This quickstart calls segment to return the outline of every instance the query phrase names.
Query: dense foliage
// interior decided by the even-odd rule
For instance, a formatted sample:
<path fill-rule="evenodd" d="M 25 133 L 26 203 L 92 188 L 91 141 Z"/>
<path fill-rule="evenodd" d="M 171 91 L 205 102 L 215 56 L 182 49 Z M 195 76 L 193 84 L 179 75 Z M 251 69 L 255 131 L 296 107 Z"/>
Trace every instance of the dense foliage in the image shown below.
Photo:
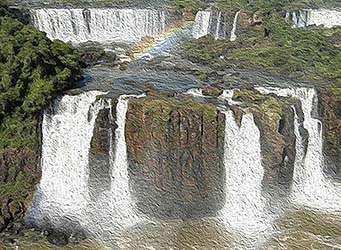
<path fill-rule="evenodd" d="M 0 231 L 11 228 L 13 221 L 18 221 L 22 219 L 31 203 L 33 191 L 40 177 L 39 158 L 40 146 L 39 119 L 43 110 L 55 95 L 59 92 L 71 87 L 74 82 L 80 79 L 82 74 L 79 53 L 68 44 L 58 41 L 51 42 L 45 34 L 36 30 L 32 26 L 27 25 L 28 21 L 26 14 L 19 9 L 8 8 L 2 0 L 0 2 L 0 133 Z M 8 206 L 13 210 L 9 214 Z"/>
<path fill-rule="evenodd" d="M 55 94 L 70 87 L 70 85 L 81 77 L 81 69 L 79 55 L 71 46 L 60 41 L 53 42 L 46 38 L 45 34 L 37 31 L 30 25 L 26 25 L 15 19 L 5 14 L 0 17 L 0 62 L 0 146 L 6 146 L 21 143 L 35 143 L 36 116 L 40 113 Z"/>
<path fill-rule="evenodd" d="M 184 56 L 193 61 L 200 62 L 206 64 L 235 64 L 242 67 L 251 67 L 265 70 L 269 72 L 296 78 L 321 81 L 330 81 L 341 85 L 341 47 L 339 46 L 340 28 L 336 28 L 328 30 L 313 30 L 295 29 L 291 28 L 291 23 L 280 16 L 277 12 L 273 11 L 268 13 L 263 17 L 262 24 L 250 26 L 248 31 L 240 35 L 241 37 L 236 42 L 224 41 L 215 41 L 212 37 L 208 36 L 200 39 L 191 41 L 184 46 Z M 221 60 L 222 56 L 226 60 Z"/>

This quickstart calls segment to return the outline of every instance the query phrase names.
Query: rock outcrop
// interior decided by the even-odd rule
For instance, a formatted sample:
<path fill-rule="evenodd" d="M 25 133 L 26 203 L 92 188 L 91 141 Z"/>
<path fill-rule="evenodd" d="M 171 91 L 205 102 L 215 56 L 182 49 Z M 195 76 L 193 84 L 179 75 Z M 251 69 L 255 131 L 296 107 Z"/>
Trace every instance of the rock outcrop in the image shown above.
<path fill-rule="evenodd" d="M 320 88 L 319 91 L 319 101 L 320 113 L 324 128 L 324 154 L 326 162 L 328 167 L 326 171 L 341 180 L 341 88 Z"/>
<path fill-rule="evenodd" d="M 39 164 L 39 152 L 26 147 L 18 148 L 13 148 L 9 147 L 0 149 L 0 226 L 0 232 L 6 230 L 12 233 L 17 233 L 19 230 L 18 225 L 24 223 L 24 218 L 30 207 L 33 196 L 33 193 L 35 189 L 35 185 L 40 181 L 41 171 Z"/>
<path fill-rule="evenodd" d="M 158 95 L 139 99 L 131 99 L 127 115 L 126 128 L 126 135 L 129 163 L 135 182 L 134 186 L 139 196 L 139 208 L 145 212 L 158 216 L 178 216 L 182 217 L 201 216 L 216 213 L 223 202 L 223 192 L 224 168 L 223 161 L 224 139 L 224 115 L 212 104 L 196 102 L 189 96 L 179 95 L 175 98 Z"/>

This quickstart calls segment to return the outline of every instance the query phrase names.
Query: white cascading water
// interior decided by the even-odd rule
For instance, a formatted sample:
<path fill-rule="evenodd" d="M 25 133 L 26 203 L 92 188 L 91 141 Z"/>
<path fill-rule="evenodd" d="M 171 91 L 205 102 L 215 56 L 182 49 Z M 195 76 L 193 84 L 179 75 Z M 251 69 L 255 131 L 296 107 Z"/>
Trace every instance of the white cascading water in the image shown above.
<path fill-rule="evenodd" d="M 230 89 L 228 90 L 224 90 L 222 94 L 217 98 L 225 100 L 231 105 L 237 105 L 241 104 L 241 102 L 235 101 L 233 99 L 234 91 L 237 89 Z"/>
<path fill-rule="evenodd" d="M 109 241 L 113 235 L 119 233 L 124 229 L 133 225 L 140 221 L 134 208 L 134 202 L 131 196 L 129 181 L 127 150 L 125 135 L 126 114 L 127 114 L 129 98 L 140 98 L 146 95 L 123 95 L 118 98 L 116 109 L 116 123 L 117 127 L 115 131 L 115 140 L 113 143 L 112 136 L 113 132 L 110 133 L 110 163 L 112 176 L 111 177 L 111 187 L 109 191 L 101 193 L 90 205 L 88 209 L 90 233 L 105 241 Z M 113 122 L 112 112 L 109 115 L 109 120 Z M 111 146 L 115 143 L 115 149 Z"/>
<path fill-rule="evenodd" d="M 311 9 L 309 10 L 301 10 L 297 12 L 293 12 L 292 15 L 292 20 L 294 24 L 293 27 L 298 28 L 303 28 L 305 27 L 314 25 L 319 26 L 321 25 L 326 28 L 331 28 L 337 26 L 341 26 L 341 11 L 339 10 L 327 9 Z M 288 18 L 291 15 L 287 15 Z"/>
<path fill-rule="evenodd" d="M 311 116 L 314 109 L 316 94 L 315 89 L 311 88 L 280 89 L 278 88 L 260 88 L 258 90 L 264 94 L 274 93 L 279 96 L 292 96 L 300 99 L 304 115 L 304 121 L 303 126 L 309 133 L 308 144 L 305 155 L 303 155 L 305 151 L 302 138 L 298 127 L 299 125 L 297 115 L 295 109 L 295 122 L 296 148 L 297 153 L 296 154 L 294 174 L 294 179 L 292 187 L 292 198 L 295 203 L 306 206 L 328 210 L 339 210 L 341 206 L 341 200 L 339 196 L 341 189 L 337 184 L 326 178 L 323 172 L 324 163 L 323 152 L 323 134 L 321 121 Z"/>
<path fill-rule="evenodd" d="M 124 218 L 134 215 L 133 209 L 132 205 L 133 205 L 132 199 L 130 194 L 129 181 L 128 165 L 127 154 L 127 149 L 125 136 L 125 132 L 126 116 L 128 108 L 128 97 L 143 97 L 144 95 L 139 96 L 129 95 L 123 95 L 119 97 L 116 109 L 117 118 L 116 123 L 118 127 L 115 132 L 115 142 L 116 148 L 114 157 L 113 162 L 113 169 L 112 174 L 113 180 L 113 184 L 111 188 L 115 203 L 118 209 L 120 209 L 122 214 Z"/>
<path fill-rule="evenodd" d="M 220 32 L 222 24 L 222 14 L 223 13 L 219 12 L 217 20 L 216 30 L 215 35 L 215 39 L 219 39 L 220 37 Z"/>
<path fill-rule="evenodd" d="M 74 96 L 66 95 L 61 98 L 56 100 L 53 105 L 45 111 L 42 126 L 42 157 L 41 161 L 42 175 L 39 187 L 35 195 L 30 217 L 37 224 L 43 223 L 46 218 L 48 222 L 56 224 L 62 223 L 61 219 L 65 217 L 75 220 L 82 221 L 84 217 L 84 211 L 88 202 L 88 167 L 89 161 L 88 156 L 96 118 L 99 111 L 105 104 L 101 101 L 96 101 L 96 97 L 103 93 L 96 91 L 92 91 Z"/>
<path fill-rule="evenodd" d="M 236 32 L 238 19 L 240 12 L 239 10 L 238 12 L 236 12 L 234 19 L 232 30 L 231 29 L 230 41 L 235 41 L 237 39 Z"/>
<path fill-rule="evenodd" d="M 226 26 L 224 21 L 222 12 L 219 11 L 216 16 L 212 11 L 199 11 L 196 15 L 195 19 L 195 23 L 193 29 L 192 36 L 197 39 L 204 36 L 211 34 L 216 40 L 219 39 L 226 39 L 226 34 L 225 30 Z M 237 37 L 236 34 L 237 24 L 240 11 L 238 11 L 235 15 L 233 24 L 230 36 L 230 41 L 235 41 Z"/>
<path fill-rule="evenodd" d="M 264 217 L 264 201 L 262 195 L 262 182 L 264 173 L 264 169 L 262 165 L 260 138 L 260 132 L 254 121 L 252 113 L 248 113 L 243 115 L 240 128 L 238 125 L 232 111 L 225 112 L 226 117 L 225 134 L 224 162 L 226 174 L 226 182 L 225 191 L 226 195 L 224 208 L 221 211 L 221 215 L 231 227 L 245 234 L 252 234 L 257 231 L 264 230 L 266 224 Z"/>
<path fill-rule="evenodd" d="M 192 36 L 197 39 L 206 35 L 210 33 L 210 25 L 211 11 L 198 11 L 195 18 L 195 23 L 193 29 Z"/>
<path fill-rule="evenodd" d="M 53 40 L 56 39 L 76 44 L 89 41 L 104 43 L 113 42 L 136 42 L 147 36 L 152 37 L 156 37 L 165 30 L 166 20 L 165 12 L 160 10 L 144 9 L 125 9 L 103 8 L 91 8 L 87 9 L 77 8 L 73 9 L 51 8 L 31 9 L 31 15 L 34 26 L 41 31 L 46 32 L 48 37 Z"/>

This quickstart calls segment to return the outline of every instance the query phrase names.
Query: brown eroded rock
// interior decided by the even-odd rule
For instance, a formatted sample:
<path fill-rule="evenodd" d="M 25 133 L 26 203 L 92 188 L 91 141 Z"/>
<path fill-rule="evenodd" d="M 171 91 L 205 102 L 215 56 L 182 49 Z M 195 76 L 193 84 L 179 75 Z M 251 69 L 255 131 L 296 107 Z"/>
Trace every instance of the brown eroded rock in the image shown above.
<path fill-rule="evenodd" d="M 182 95 L 172 98 L 160 95 L 154 95 L 143 98 L 130 100 L 126 121 L 126 135 L 129 163 L 135 182 L 134 186 L 139 197 L 139 208 L 145 212 L 158 216 L 175 216 L 185 217 L 206 215 L 215 213 L 221 205 L 223 199 L 222 192 L 224 176 L 223 156 L 224 142 L 224 115 L 218 111 L 214 105 L 196 102 L 191 97 Z"/>
<path fill-rule="evenodd" d="M 318 90 L 319 98 L 319 105 L 321 117 L 323 123 L 324 129 L 324 153 L 327 164 L 325 165 L 330 168 L 326 170 L 330 173 L 330 169 L 340 180 L 341 178 L 341 88 L 322 88 Z"/>

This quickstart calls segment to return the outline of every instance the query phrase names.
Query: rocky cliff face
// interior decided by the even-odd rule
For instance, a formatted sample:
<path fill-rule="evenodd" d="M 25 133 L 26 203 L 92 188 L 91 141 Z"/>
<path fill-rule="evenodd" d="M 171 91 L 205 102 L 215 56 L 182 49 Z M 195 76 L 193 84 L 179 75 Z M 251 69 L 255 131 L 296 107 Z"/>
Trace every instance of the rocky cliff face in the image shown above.
<path fill-rule="evenodd" d="M 35 187 L 39 180 L 41 175 L 39 163 L 39 152 L 26 147 L 20 148 L 12 148 L 0 149 L 0 231 L 7 230 L 13 233 L 15 233 L 21 229 L 24 218 L 30 207 Z"/>
<path fill-rule="evenodd" d="M 190 216 L 214 213 L 221 205 L 223 197 L 222 185 L 224 177 L 223 159 L 224 137 L 224 115 L 212 104 L 196 102 L 190 97 L 181 95 L 175 98 L 163 96 L 148 96 L 147 98 L 131 100 L 127 114 L 126 133 L 129 163 L 133 174 L 137 191 L 143 198 L 138 200 L 140 208 L 146 212 L 164 216 Z"/>
<path fill-rule="evenodd" d="M 111 110 L 107 108 L 100 111 L 99 112 L 97 117 L 90 148 L 89 157 L 89 178 L 88 183 L 91 197 L 95 197 L 99 193 L 110 188 L 111 177 L 110 168 L 110 150 L 112 149 L 110 145 L 114 137 L 114 133 L 112 133 L 111 128 L 116 126 L 109 119 Z M 115 131 L 114 128 L 112 131 Z"/>
<path fill-rule="evenodd" d="M 324 128 L 324 153 L 327 165 L 330 169 L 326 169 L 329 174 L 332 174 L 341 180 L 341 88 L 323 88 L 319 90 L 319 103 L 321 118 L 323 122 Z"/>

